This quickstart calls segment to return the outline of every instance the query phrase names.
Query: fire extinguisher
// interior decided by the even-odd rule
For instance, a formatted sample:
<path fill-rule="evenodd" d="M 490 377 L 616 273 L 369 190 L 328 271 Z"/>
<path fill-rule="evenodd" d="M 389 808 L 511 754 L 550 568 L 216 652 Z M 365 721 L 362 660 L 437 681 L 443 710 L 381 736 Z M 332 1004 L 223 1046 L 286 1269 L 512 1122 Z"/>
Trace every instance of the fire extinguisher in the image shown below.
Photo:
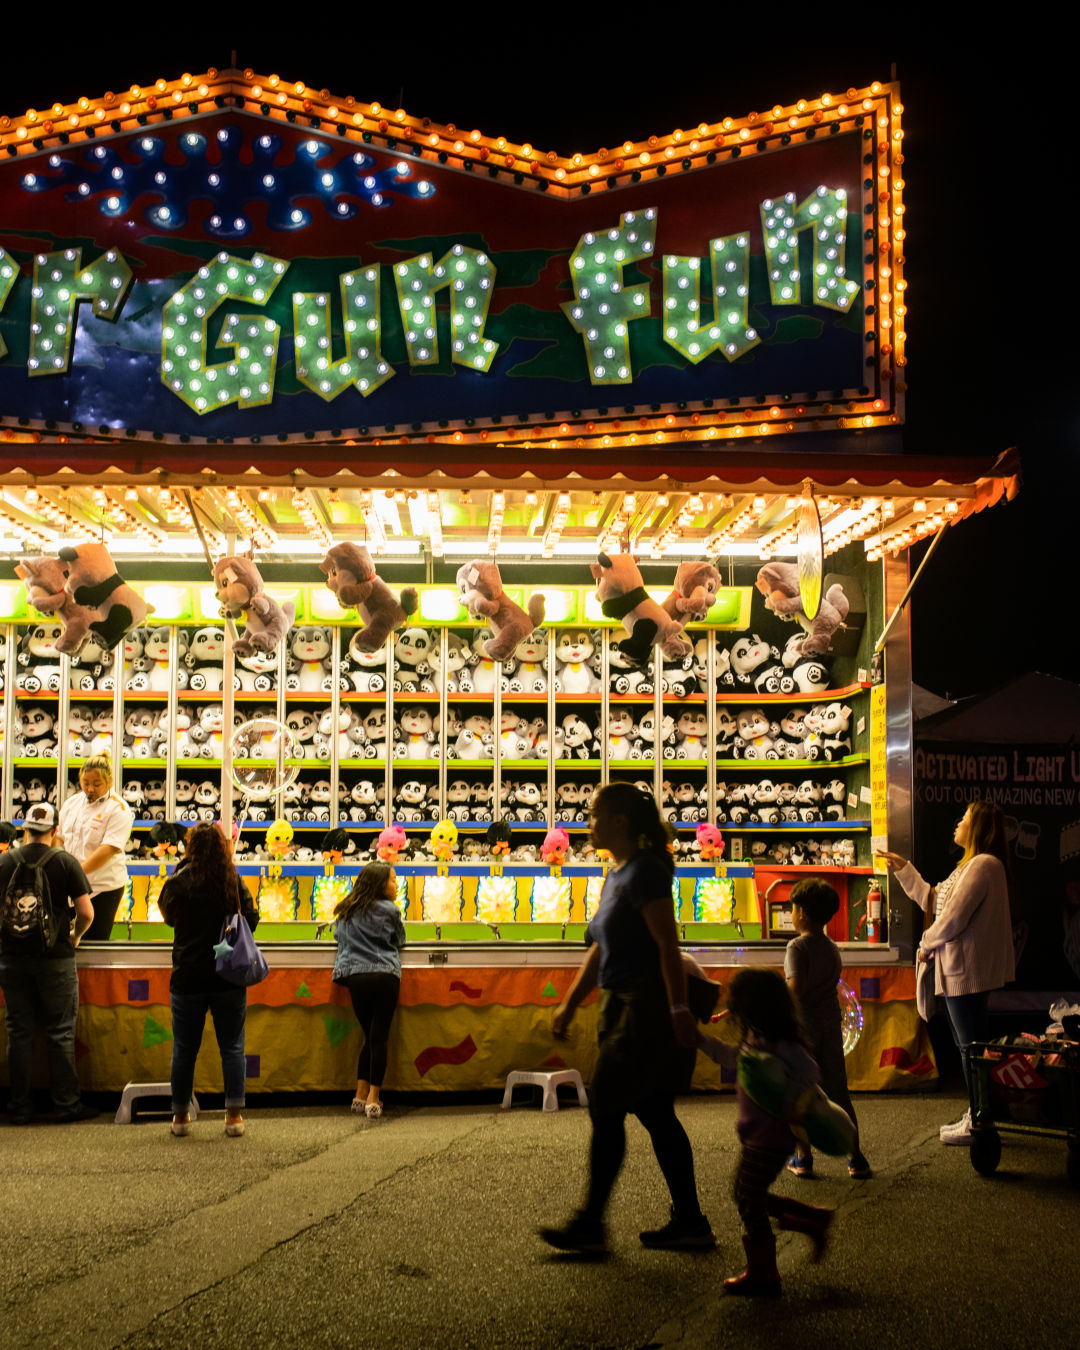
<path fill-rule="evenodd" d="M 856 932 L 856 937 L 865 923 L 866 929 L 866 942 L 875 944 L 883 942 L 883 897 L 879 882 L 875 879 L 871 881 L 866 899 L 866 906 L 865 913 L 858 925 Z"/>

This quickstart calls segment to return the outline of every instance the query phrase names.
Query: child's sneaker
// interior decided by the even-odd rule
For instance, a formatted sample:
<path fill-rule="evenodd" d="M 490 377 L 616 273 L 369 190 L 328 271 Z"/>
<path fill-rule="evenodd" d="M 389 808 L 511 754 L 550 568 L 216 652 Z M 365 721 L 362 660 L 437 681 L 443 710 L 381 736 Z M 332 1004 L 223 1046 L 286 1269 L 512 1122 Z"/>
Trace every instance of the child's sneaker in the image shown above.
<path fill-rule="evenodd" d="M 642 1245 L 648 1248 L 676 1250 L 705 1250 L 715 1248 L 715 1237 L 707 1218 L 702 1214 L 691 1220 L 680 1219 L 673 1214 L 669 1222 L 660 1229 L 643 1231 L 639 1235 Z"/>
<path fill-rule="evenodd" d="M 868 1162 L 861 1153 L 855 1153 L 848 1158 L 848 1166 L 849 1176 L 853 1179 L 871 1179 L 872 1171 Z"/>
<path fill-rule="evenodd" d="M 787 1160 L 787 1170 L 799 1177 L 806 1178 L 813 1176 L 813 1159 L 811 1154 L 803 1155 L 795 1153 Z"/>
<path fill-rule="evenodd" d="M 608 1254 L 604 1224 L 600 1221 L 591 1219 L 580 1213 L 560 1228 L 546 1227 L 538 1229 L 538 1236 L 547 1244 L 560 1250 L 600 1256 Z"/>

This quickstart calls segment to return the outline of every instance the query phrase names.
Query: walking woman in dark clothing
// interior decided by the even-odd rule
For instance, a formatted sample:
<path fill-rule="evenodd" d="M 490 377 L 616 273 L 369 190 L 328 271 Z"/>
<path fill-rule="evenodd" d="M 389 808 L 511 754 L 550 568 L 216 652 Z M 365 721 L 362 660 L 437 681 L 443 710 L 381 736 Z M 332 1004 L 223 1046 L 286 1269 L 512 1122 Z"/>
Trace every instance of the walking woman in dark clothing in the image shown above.
<path fill-rule="evenodd" d="M 208 1010 L 211 1014 L 222 1062 L 226 1113 L 225 1134 L 231 1137 L 243 1136 L 246 1074 L 245 1037 L 247 989 L 227 981 L 215 970 L 215 946 L 219 943 L 223 918 L 240 910 L 254 931 L 259 917 L 248 889 L 233 865 L 231 845 L 217 824 L 198 823 L 189 830 L 184 841 L 184 855 L 173 875 L 164 883 L 158 903 L 163 919 L 174 928 L 170 990 L 173 1031 L 171 1078 L 173 1110 L 172 1134 L 183 1137 L 191 1132 L 189 1109 L 193 1088 L 195 1066 Z"/>
<path fill-rule="evenodd" d="M 669 833 L 652 797 L 626 782 L 603 787 L 593 799 L 590 816 L 592 844 L 611 853 L 615 862 L 605 878 L 600 903 L 586 933 L 591 947 L 554 1019 L 553 1035 L 564 1040 L 576 1009 L 596 985 L 600 986 L 598 1059 L 589 1094 L 592 1129 L 587 1197 L 583 1208 L 561 1228 L 541 1228 L 541 1239 L 559 1249 L 599 1254 L 607 1251 L 603 1214 L 625 1155 L 625 1116 L 634 1113 L 648 1132 L 672 1199 L 671 1219 L 664 1227 L 639 1234 L 646 1247 L 700 1249 L 715 1245 L 713 1233 L 698 1203 L 691 1145 L 674 1111 L 675 1086 L 681 1061 L 677 1048 L 696 1045 L 696 1022 L 687 1005 L 686 978 L 678 946 L 672 891 L 674 866 Z"/>
<path fill-rule="evenodd" d="M 398 1000 L 401 972 L 400 950 L 405 944 L 405 930 L 396 900 L 397 880 L 393 866 L 381 860 L 368 864 L 359 874 L 351 891 L 335 908 L 335 938 L 338 948 L 333 975 L 334 981 L 347 987 L 365 1038 L 358 1062 L 356 1094 L 350 1108 L 353 1113 L 377 1120 L 382 1114 L 381 1092 L 386 1070 L 389 1032 Z"/>

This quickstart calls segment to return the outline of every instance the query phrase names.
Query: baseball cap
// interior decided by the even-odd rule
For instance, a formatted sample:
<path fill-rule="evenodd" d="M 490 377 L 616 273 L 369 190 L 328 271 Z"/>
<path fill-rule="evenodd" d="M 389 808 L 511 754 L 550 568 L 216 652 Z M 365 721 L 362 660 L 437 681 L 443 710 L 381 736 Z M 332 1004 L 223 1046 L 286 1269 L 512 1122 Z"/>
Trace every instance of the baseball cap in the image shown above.
<path fill-rule="evenodd" d="M 30 806 L 24 819 L 24 828 L 34 833 L 45 833 L 55 828 L 57 822 L 56 811 L 52 804 L 45 802 L 34 804 Z"/>

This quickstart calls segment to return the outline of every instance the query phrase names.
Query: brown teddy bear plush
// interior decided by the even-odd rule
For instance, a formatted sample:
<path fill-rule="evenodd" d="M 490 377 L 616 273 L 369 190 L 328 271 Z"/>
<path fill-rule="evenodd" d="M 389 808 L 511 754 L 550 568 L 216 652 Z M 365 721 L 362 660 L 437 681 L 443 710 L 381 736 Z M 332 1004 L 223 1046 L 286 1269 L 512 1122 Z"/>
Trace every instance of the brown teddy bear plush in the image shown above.
<path fill-rule="evenodd" d="M 621 653 L 636 666 L 646 664 L 653 647 L 658 644 L 666 655 L 673 658 L 685 656 L 693 650 L 691 642 L 680 636 L 684 622 L 674 618 L 647 594 L 635 559 L 629 555 L 608 555 L 601 552 L 590 568 L 591 575 L 597 581 L 596 596 L 606 617 L 620 619 L 629 637 L 619 643 Z"/>
<path fill-rule="evenodd" d="M 405 587 L 398 598 L 377 574 L 367 549 L 349 542 L 332 545 L 319 567 L 327 577 L 326 585 L 335 593 L 342 608 L 357 608 L 366 625 L 353 636 L 352 642 L 360 651 L 373 652 L 381 648 L 391 633 L 402 626 L 418 607 L 418 593 L 414 587 Z"/>
<path fill-rule="evenodd" d="M 91 613 L 84 607 L 76 604 L 65 589 L 69 571 L 57 557 L 35 558 L 25 558 L 15 566 L 15 574 L 24 580 L 30 606 L 41 614 L 58 617 L 62 622 L 61 634 L 56 644 L 57 650 L 76 656 L 89 639 Z"/>
<path fill-rule="evenodd" d="M 683 624 L 693 621 L 703 621 L 715 600 L 721 585 L 721 575 L 712 563 L 705 560 L 681 563 L 676 572 L 673 590 L 664 601 L 662 607 L 671 618 Z"/>
<path fill-rule="evenodd" d="M 132 628 L 142 624 L 153 610 L 117 573 L 111 556 L 104 544 L 89 542 L 74 547 L 66 546 L 58 550 L 59 560 L 66 565 L 67 577 L 65 588 L 73 603 L 89 611 L 87 622 L 89 629 L 97 634 L 105 651 L 114 649 Z M 68 620 L 66 639 L 75 645 L 60 648 L 69 652 L 81 648 L 85 634 L 79 634 L 79 624 Z"/>
<path fill-rule="evenodd" d="M 292 600 L 281 606 L 265 593 L 261 575 L 251 558 L 228 556 L 219 560 L 214 567 L 214 580 L 222 617 L 235 619 L 246 613 L 245 631 L 234 644 L 233 651 L 235 656 L 249 656 L 256 652 L 273 653 L 294 621 L 295 609 Z"/>
<path fill-rule="evenodd" d="M 841 585 L 833 584 L 821 601 L 818 612 L 813 621 L 808 619 L 803 608 L 800 594 L 798 568 L 796 564 L 772 561 L 760 567 L 755 584 L 757 589 L 764 595 L 766 608 L 786 621 L 796 620 L 807 633 L 798 649 L 802 656 L 823 656 L 829 649 L 833 634 L 842 626 L 849 612 L 849 603 Z"/>
<path fill-rule="evenodd" d="M 499 569 L 495 563 L 481 559 L 475 559 L 459 567 L 457 579 L 462 601 L 473 618 L 486 620 L 494 635 L 482 645 L 484 652 L 489 660 L 504 661 L 511 657 L 520 641 L 543 622 L 546 602 L 542 593 L 534 592 L 530 599 L 527 613 L 507 596 L 503 589 Z"/>

